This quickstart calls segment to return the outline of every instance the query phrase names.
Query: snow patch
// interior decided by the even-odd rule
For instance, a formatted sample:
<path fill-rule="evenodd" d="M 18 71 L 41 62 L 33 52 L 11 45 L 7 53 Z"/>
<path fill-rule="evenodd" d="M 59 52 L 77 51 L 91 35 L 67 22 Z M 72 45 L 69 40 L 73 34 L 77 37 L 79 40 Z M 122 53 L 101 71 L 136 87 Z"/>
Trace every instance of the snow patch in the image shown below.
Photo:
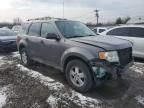
<path fill-rule="evenodd" d="M 67 104 L 67 101 L 70 101 L 83 108 L 88 108 L 86 107 L 91 108 L 101 108 L 101 106 L 106 107 L 107 107 L 107 105 L 106 105 L 99 100 L 84 96 L 81 94 L 73 90 L 71 90 L 71 91 L 68 95 L 68 93 L 61 94 L 63 93 L 59 94 L 59 97 L 51 95 L 49 96 L 46 102 L 53 108 L 57 108 L 58 106 L 58 102 L 60 101 L 61 103 L 61 101 L 66 104 Z M 108 106 L 110 108 L 112 108 L 112 106 Z M 65 100 L 62 100 L 63 99 Z"/>
<path fill-rule="evenodd" d="M 56 95 L 56 97 L 51 95 L 47 100 L 47 102 L 53 107 L 51 108 L 56 108 L 57 102 L 60 98 L 59 97 L 69 100 L 80 106 L 86 107 L 87 105 L 90 108 L 95 108 L 93 107 L 101 105 L 102 102 L 100 100 L 91 98 L 83 95 L 75 91 L 70 89 L 69 92 L 64 93 L 62 92 L 58 92 L 63 89 L 64 89 L 64 85 L 62 83 L 58 82 L 57 82 L 53 79 L 49 77 L 47 77 L 43 75 L 36 71 L 31 70 L 19 64 L 17 66 L 21 71 L 26 72 L 27 75 L 40 80 L 41 83 L 48 87 L 49 87 L 49 89 L 53 91 L 55 90 L 57 95 L 59 96 L 57 97 Z"/>
<path fill-rule="evenodd" d="M 13 52 L 12 55 L 14 58 L 19 58 L 20 56 L 19 52 Z"/>
<path fill-rule="evenodd" d="M 40 82 L 46 86 L 48 86 L 50 90 L 58 90 L 56 91 L 61 90 L 64 88 L 64 85 L 60 83 L 55 81 L 56 80 L 49 78 L 51 77 L 47 77 L 43 75 L 36 71 L 31 70 L 19 64 L 16 66 L 19 67 L 21 71 L 26 72 L 27 72 L 27 75 L 40 80 Z"/>
<path fill-rule="evenodd" d="M 135 68 L 134 71 L 142 75 L 143 75 L 143 74 L 142 70 Z"/>
<path fill-rule="evenodd" d="M 138 103 L 144 106 L 144 97 L 140 96 L 138 96 L 134 99 L 136 99 Z"/>
<path fill-rule="evenodd" d="M 99 104 L 101 102 L 99 100 L 88 97 L 84 96 L 81 94 L 74 91 L 72 91 L 72 97 L 71 97 L 75 102 L 76 104 L 77 102 L 77 100 L 75 100 L 76 96 L 79 100 L 81 100 L 80 104 L 84 104 L 85 105 L 90 102 L 91 103 Z"/>
<path fill-rule="evenodd" d="M 138 65 L 144 65 L 144 63 L 136 62 L 133 64 Z"/>
<path fill-rule="evenodd" d="M 5 92 L 7 89 L 7 87 L 2 87 L 4 88 L 0 88 L 0 108 L 2 108 L 6 103 L 7 96 Z"/>
<path fill-rule="evenodd" d="M 140 75 L 143 75 L 144 74 L 143 70 L 144 70 L 144 68 L 141 67 L 141 68 L 136 66 L 136 65 L 132 66 L 131 69 Z M 140 66 L 140 63 L 139 66 Z M 137 64 L 138 65 L 138 64 Z"/>
<path fill-rule="evenodd" d="M 5 56 L 0 56 L 0 65 L 1 67 L 4 63 L 3 59 L 4 57 Z"/>
<path fill-rule="evenodd" d="M 134 71 L 136 75 L 133 75 L 139 77 L 144 75 L 144 63 L 136 63 L 138 62 L 134 63 L 134 64 L 130 69 Z"/>
<path fill-rule="evenodd" d="M 70 101 L 71 101 L 77 105 L 81 107 L 85 108 L 89 107 L 87 108 L 94 108 L 98 107 L 99 108 L 101 106 L 108 106 L 106 105 L 101 101 L 99 99 L 95 99 L 90 97 L 85 96 L 73 90 L 71 90 L 71 92 L 69 94 L 67 93 L 62 94 L 61 97 L 65 98 Z M 109 107 L 112 108 L 112 106 Z"/>
<path fill-rule="evenodd" d="M 2 60 L 4 56 L 0 56 L 0 60 Z"/>
<path fill-rule="evenodd" d="M 53 96 L 54 95 L 50 95 L 46 101 L 51 107 L 52 108 L 57 108 L 57 104 L 58 98 Z"/>

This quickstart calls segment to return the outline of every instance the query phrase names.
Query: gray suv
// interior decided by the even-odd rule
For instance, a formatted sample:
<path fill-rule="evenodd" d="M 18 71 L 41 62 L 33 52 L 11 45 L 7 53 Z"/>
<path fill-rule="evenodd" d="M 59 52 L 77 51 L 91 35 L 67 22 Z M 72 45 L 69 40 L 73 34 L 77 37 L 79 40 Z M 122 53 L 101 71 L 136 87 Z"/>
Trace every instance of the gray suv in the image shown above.
<path fill-rule="evenodd" d="M 35 21 L 26 23 L 22 25 L 23 30 L 21 34 L 17 38 L 17 45 L 21 56 L 21 60 L 22 64 L 26 66 L 31 65 L 35 61 L 51 66 L 60 70 L 65 73 L 67 80 L 71 86 L 80 92 L 86 92 L 91 89 L 93 85 L 97 84 L 97 82 L 106 81 L 114 78 L 118 79 L 121 78 L 122 72 L 129 67 L 133 63 L 132 52 L 132 44 L 125 40 L 120 39 L 113 37 L 98 36 L 86 26 L 81 22 L 65 20 L 56 20 L 46 21 Z"/>

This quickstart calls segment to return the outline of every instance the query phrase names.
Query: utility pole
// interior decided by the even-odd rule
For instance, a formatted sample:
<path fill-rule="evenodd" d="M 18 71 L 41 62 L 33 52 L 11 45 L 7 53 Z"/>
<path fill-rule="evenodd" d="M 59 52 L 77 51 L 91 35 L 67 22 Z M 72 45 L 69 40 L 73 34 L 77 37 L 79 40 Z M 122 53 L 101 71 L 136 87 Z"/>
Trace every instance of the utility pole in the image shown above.
<path fill-rule="evenodd" d="M 97 10 L 94 10 L 96 18 L 97 18 L 97 26 L 99 23 L 99 10 L 95 9 Z"/>

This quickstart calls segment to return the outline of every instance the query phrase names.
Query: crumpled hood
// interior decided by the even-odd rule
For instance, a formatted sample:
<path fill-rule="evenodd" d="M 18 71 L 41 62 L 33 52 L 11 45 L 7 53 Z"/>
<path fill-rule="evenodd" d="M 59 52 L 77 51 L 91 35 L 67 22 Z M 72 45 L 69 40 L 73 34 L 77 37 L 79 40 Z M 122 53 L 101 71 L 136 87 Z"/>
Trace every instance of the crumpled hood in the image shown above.
<path fill-rule="evenodd" d="M 85 44 L 91 45 L 97 47 L 99 47 L 105 50 L 113 50 L 124 49 L 130 47 L 132 47 L 132 44 L 128 41 L 114 37 L 110 36 L 91 36 L 87 37 L 83 37 L 70 39 L 73 41 Z"/>

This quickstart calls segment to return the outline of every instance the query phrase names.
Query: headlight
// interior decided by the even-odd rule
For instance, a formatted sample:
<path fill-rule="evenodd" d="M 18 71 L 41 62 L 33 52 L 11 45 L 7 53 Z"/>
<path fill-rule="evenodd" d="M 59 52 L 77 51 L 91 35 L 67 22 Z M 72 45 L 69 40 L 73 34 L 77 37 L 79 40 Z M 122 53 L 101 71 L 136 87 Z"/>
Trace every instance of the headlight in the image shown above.
<path fill-rule="evenodd" d="M 109 52 L 99 52 L 99 59 L 104 60 L 106 60 L 110 62 L 119 62 L 119 59 L 117 51 L 111 51 Z"/>

